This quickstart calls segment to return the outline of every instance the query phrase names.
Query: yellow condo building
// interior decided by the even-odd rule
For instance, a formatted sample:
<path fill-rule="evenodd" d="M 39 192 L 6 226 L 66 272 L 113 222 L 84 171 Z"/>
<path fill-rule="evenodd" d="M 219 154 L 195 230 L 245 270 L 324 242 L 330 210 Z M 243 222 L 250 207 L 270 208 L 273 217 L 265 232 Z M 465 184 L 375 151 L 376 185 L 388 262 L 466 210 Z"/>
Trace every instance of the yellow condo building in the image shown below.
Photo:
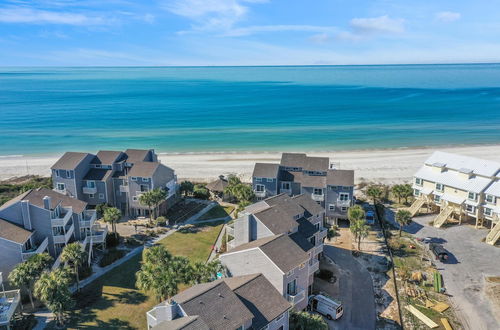
<path fill-rule="evenodd" d="M 485 227 L 491 229 L 486 239 L 487 243 L 494 245 L 500 237 L 500 163 L 471 157 L 436 151 L 428 158 L 414 176 L 413 186 L 415 199 L 409 211 L 415 216 L 424 206 L 430 211 L 439 213 L 432 224 L 436 227 L 440 227 L 449 220 L 460 223 L 464 221 L 473 221 L 476 227 Z"/>

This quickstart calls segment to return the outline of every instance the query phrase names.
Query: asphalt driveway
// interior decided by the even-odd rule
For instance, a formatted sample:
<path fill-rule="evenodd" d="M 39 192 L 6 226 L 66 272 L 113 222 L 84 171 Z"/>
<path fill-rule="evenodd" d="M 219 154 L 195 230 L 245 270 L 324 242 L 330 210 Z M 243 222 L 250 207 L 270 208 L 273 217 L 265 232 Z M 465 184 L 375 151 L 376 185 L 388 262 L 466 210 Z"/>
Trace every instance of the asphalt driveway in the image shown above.
<path fill-rule="evenodd" d="M 486 276 L 500 276 L 500 248 L 489 245 L 481 241 L 488 233 L 488 229 L 477 229 L 469 225 L 462 225 L 445 228 L 435 228 L 427 224 L 437 215 L 414 217 L 414 222 L 404 230 L 419 238 L 430 237 L 434 242 L 442 244 L 451 254 L 451 259 L 448 263 L 435 262 L 444 279 L 444 284 L 453 302 L 465 328 L 476 330 L 500 329 L 500 319 L 495 318 L 495 314 L 500 318 L 500 310 L 496 310 L 487 298 L 484 291 Z M 392 214 L 388 213 L 385 217 L 393 221 Z"/>
<path fill-rule="evenodd" d="M 334 297 L 339 299 L 343 304 L 344 308 L 344 315 L 338 320 L 328 322 L 331 329 L 369 330 L 375 328 L 376 314 L 373 285 L 371 277 L 368 271 L 351 255 L 351 251 L 337 247 L 324 244 L 324 251 L 325 255 L 332 259 L 340 269 L 339 274 L 339 297 Z"/>

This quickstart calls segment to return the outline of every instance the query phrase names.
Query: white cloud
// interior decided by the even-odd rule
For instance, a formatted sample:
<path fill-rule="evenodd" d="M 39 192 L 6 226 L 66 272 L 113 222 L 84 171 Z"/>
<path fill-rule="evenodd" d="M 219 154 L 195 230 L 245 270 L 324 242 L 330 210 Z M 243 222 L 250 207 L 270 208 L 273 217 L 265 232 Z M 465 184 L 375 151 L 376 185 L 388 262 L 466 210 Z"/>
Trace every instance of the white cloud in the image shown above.
<path fill-rule="evenodd" d="M 447 22 L 445 23 L 456 21 L 460 19 L 461 18 L 461 14 L 457 12 L 444 11 L 442 12 L 436 13 L 435 17 L 436 19 L 437 20 L 441 22 Z"/>
<path fill-rule="evenodd" d="M 351 19 L 350 24 L 355 33 L 362 34 L 390 33 L 401 33 L 405 31 L 404 24 L 404 20 L 399 18 L 391 18 L 386 15 L 378 17 L 370 18 L 355 18 Z"/>
<path fill-rule="evenodd" d="M 330 26 L 299 25 L 264 25 L 262 26 L 251 26 L 239 28 L 234 28 L 228 31 L 223 35 L 228 36 L 241 36 L 250 35 L 258 33 L 269 32 L 282 32 L 286 31 L 307 32 L 325 33 L 332 32 L 337 32 L 338 30 L 336 27 Z"/>
<path fill-rule="evenodd" d="M 75 25 L 106 24 L 106 21 L 101 17 L 93 17 L 78 13 L 57 12 L 19 7 L 15 7 L 11 8 L 0 8 L 0 22 L 7 23 L 26 23 L 39 24 L 48 23 L 52 24 Z"/>

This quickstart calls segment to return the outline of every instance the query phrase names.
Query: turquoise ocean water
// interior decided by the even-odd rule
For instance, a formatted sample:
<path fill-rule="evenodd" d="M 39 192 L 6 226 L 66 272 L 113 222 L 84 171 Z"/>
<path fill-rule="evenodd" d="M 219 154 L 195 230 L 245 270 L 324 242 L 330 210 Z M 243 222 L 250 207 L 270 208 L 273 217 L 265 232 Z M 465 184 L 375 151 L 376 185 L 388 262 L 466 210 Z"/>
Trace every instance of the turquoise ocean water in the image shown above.
<path fill-rule="evenodd" d="M 197 152 L 311 150 L 315 151 L 467 144 L 500 143 L 500 64 L 475 64 L 469 65 L 324 66 L 244 67 L 170 67 L 0 68 L 0 155 L 52 154 L 68 150 L 81 151 L 94 151 L 98 149 L 154 148 L 161 152 Z"/>

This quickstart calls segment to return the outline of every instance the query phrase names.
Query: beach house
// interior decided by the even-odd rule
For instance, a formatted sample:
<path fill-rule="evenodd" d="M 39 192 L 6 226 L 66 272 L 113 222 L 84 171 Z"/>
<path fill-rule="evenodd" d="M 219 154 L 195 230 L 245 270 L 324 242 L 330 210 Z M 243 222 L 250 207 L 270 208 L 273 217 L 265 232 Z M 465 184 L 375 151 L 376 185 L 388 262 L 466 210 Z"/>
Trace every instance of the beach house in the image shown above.
<path fill-rule="evenodd" d="M 354 196 L 354 171 L 337 169 L 334 163 L 330 162 L 329 158 L 325 157 L 311 157 L 301 153 L 283 153 L 279 164 L 261 163 L 256 163 L 252 175 L 252 184 L 255 195 L 258 199 L 262 199 L 282 193 L 285 193 L 292 196 L 301 194 L 305 194 L 309 196 L 326 210 L 326 218 L 331 222 L 336 224 L 338 219 L 347 219 L 347 210 L 353 204 Z"/>
<path fill-rule="evenodd" d="M 437 151 L 432 154 L 424 163 L 422 167 L 415 173 L 413 185 L 415 200 L 409 211 L 415 216 L 424 206 L 430 211 L 434 211 L 438 213 L 432 224 L 436 227 L 440 227 L 448 221 L 461 223 L 465 221 L 472 222 L 477 227 L 486 227 L 491 229 L 486 241 L 493 245 L 500 237 L 500 182 L 500 163 L 471 157 Z"/>
<path fill-rule="evenodd" d="M 54 190 L 83 201 L 92 206 L 104 203 L 117 207 L 126 215 L 135 216 L 149 216 L 149 211 L 147 207 L 139 203 L 139 196 L 143 193 L 153 189 L 160 188 L 168 190 L 165 202 L 160 207 L 163 213 L 178 200 L 178 190 L 177 179 L 174 170 L 160 163 L 154 150 L 127 149 L 126 151 L 100 151 L 95 155 L 89 153 L 67 152 L 51 167 Z"/>
<path fill-rule="evenodd" d="M 203 330 L 250 329 L 283 330 L 289 329 L 289 310 L 291 306 L 262 274 L 250 274 L 250 275 L 225 278 L 206 283 L 196 285 L 183 291 L 172 297 L 170 302 L 165 301 L 156 306 L 151 310 L 147 312 L 148 329 L 198 329 Z"/>
<path fill-rule="evenodd" d="M 87 203 L 45 188 L 30 190 L 3 204 L 0 208 L 0 260 L 0 270 L 6 276 L 15 265 L 26 260 L 31 256 L 38 253 L 47 252 L 56 260 L 64 246 L 68 243 L 76 240 L 81 241 L 84 248 L 88 250 L 90 257 L 94 245 L 104 245 L 107 229 L 95 224 L 96 214 L 95 210 L 87 210 Z"/>

